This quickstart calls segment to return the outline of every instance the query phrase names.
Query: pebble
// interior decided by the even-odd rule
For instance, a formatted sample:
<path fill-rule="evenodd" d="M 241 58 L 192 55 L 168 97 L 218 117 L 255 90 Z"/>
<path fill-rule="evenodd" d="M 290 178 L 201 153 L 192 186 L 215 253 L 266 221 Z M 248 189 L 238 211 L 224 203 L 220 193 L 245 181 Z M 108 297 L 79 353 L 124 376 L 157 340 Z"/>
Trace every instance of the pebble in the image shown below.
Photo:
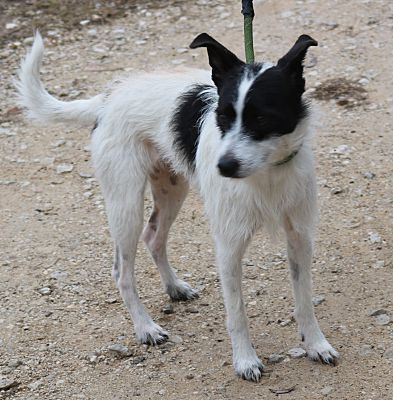
<path fill-rule="evenodd" d="M 369 238 L 370 242 L 374 244 L 376 243 L 380 243 L 382 241 L 381 237 L 378 233 L 374 232 L 369 232 Z"/>
<path fill-rule="evenodd" d="M 38 380 L 36 381 L 31 383 L 27 385 L 29 389 L 33 391 L 38 389 L 39 388 L 44 385 L 43 381 L 42 380 Z"/>
<path fill-rule="evenodd" d="M 74 167 L 72 164 L 60 164 L 56 167 L 56 171 L 59 175 L 60 174 L 68 173 L 72 171 Z"/>
<path fill-rule="evenodd" d="M 312 298 L 312 301 L 314 306 L 318 306 L 319 305 L 325 301 L 325 297 L 322 295 L 317 295 Z"/>
<path fill-rule="evenodd" d="M 373 352 L 373 346 L 368 344 L 365 344 L 361 346 L 359 350 L 359 354 L 362 356 L 368 356 L 372 354 Z"/>
<path fill-rule="evenodd" d="M 12 379 L 10 379 L 4 376 L 0 376 L 0 390 L 4 390 L 5 391 L 11 389 L 11 388 L 16 386 L 19 384 L 16 380 Z"/>
<path fill-rule="evenodd" d="M 50 287 L 42 287 L 44 288 L 41 288 L 37 291 L 42 295 L 50 295 L 52 291 Z"/>
<path fill-rule="evenodd" d="M 383 357 L 389 359 L 393 359 L 393 347 L 391 347 L 385 351 L 383 355 Z"/>
<path fill-rule="evenodd" d="M 7 365 L 8 365 L 8 367 L 12 368 L 16 368 L 24 363 L 22 361 L 17 359 L 18 360 L 13 360 L 9 361 Z"/>
<path fill-rule="evenodd" d="M 285 359 L 285 355 L 277 353 L 273 353 L 268 357 L 268 361 L 266 361 L 270 364 L 274 364 L 282 362 Z"/>
<path fill-rule="evenodd" d="M 305 357 L 307 353 L 306 352 L 304 349 L 299 347 L 295 347 L 295 348 L 290 349 L 287 353 L 290 357 L 295 359 Z"/>
<path fill-rule="evenodd" d="M 379 260 L 375 262 L 374 267 L 375 268 L 383 268 L 385 265 L 385 261 L 383 260 Z"/>
<path fill-rule="evenodd" d="M 8 30 L 17 28 L 19 26 L 15 23 L 7 23 L 6 25 L 6 29 Z"/>
<path fill-rule="evenodd" d="M 386 314 L 380 314 L 379 316 L 378 314 L 375 320 L 376 324 L 382 326 L 388 325 L 391 321 L 390 317 Z"/>
<path fill-rule="evenodd" d="M 329 152 L 332 154 L 341 154 L 339 155 L 349 154 L 351 152 L 351 148 L 348 145 L 344 144 L 343 145 L 339 145 L 336 149 L 335 147 L 332 151 Z"/>
<path fill-rule="evenodd" d="M 168 304 L 163 307 L 162 312 L 165 314 L 172 314 L 174 313 L 174 309 L 172 305 L 173 304 Z"/>
<path fill-rule="evenodd" d="M 97 37 L 97 30 L 95 29 L 89 29 L 87 32 L 88 36 L 93 37 Z"/>
<path fill-rule="evenodd" d="M 183 341 L 181 337 L 176 335 L 170 335 L 168 339 L 168 341 L 173 343 L 178 344 L 182 343 Z"/>
<path fill-rule="evenodd" d="M 133 354 L 132 353 L 127 346 L 126 346 L 122 344 L 118 343 L 116 344 L 115 344 L 108 346 L 108 351 L 114 355 L 119 358 L 127 358 L 131 356 Z"/>
<path fill-rule="evenodd" d="M 375 173 L 368 171 L 363 173 L 363 177 L 367 178 L 368 179 L 374 179 L 376 175 L 375 174 Z"/>
<path fill-rule="evenodd" d="M 368 316 L 372 316 L 370 317 L 377 316 L 383 314 L 387 314 L 387 311 L 385 309 L 381 308 L 377 309 L 370 310 L 368 313 Z"/>
<path fill-rule="evenodd" d="M 327 396 L 332 393 L 334 389 L 332 388 L 334 387 L 328 386 L 324 387 L 321 391 L 321 394 L 325 396 Z"/>

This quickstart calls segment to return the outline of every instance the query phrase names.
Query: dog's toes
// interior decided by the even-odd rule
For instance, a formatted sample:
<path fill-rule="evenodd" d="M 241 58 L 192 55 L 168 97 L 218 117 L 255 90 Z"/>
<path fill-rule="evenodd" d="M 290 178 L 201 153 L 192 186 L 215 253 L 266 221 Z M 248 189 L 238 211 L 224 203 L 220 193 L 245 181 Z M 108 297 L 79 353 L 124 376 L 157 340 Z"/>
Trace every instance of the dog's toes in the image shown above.
<path fill-rule="evenodd" d="M 191 300 L 195 299 L 199 297 L 198 292 L 192 288 L 189 284 L 181 280 L 179 280 L 176 284 L 176 285 L 167 286 L 166 292 L 167 292 L 171 299 L 171 300 L 176 301 L 184 301 Z"/>
<path fill-rule="evenodd" d="M 323 364 L 334 366 L 338 365 L 339 354 L 326 340 L 326 342 L 314 346 L 310 346 L 307 350 L 308 356 L 312 360 L 321 362 Z"/>
<path fill-rule="evenodd" d="M 245 361 L 247 362 L 238 363 L 242 365 L 239 365 L 235 366 L 236 371 L 239 376 L 243 379 L 248 381 L 257 382 L 260 380 L 264 372 L 264 366 L 260 361 L 258 358 L 257 361 L 254 360 L 250 362 Z"/>
<path fill-rule="evenodd" d="M 158 325 L 154 323 L 148 330 L 146 330 L 139 334 L 137 336 L 139 340 L 142 344 L 145 344 L 153 346 L 159 345 L 167 341 L 169 337 L 168 333 L 165 331 Z"/>

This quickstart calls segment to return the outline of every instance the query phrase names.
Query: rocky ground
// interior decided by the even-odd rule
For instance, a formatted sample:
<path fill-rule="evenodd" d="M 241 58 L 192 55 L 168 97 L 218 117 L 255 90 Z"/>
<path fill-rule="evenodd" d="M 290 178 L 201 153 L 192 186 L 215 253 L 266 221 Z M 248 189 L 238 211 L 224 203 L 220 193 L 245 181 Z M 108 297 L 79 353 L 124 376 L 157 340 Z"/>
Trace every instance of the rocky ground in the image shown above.
<path fill-rule="evenodd" d="M 30 45 L 33 23 L 43 28 L 47 47 L 42 77 L 50 91 L 64 100 L 88 97 L 102 90 L 110 79 L 140 70 L 159 68 L 173 69 L 184 66 L 207 67 L 206 52 L 186 48 L 196 34 L 206 30 L 242 56 L 242 20 L 239 1 L 208 1 L 102 2 L 106 8 L 94 6 L 100 2 L 0 1 L 0 201 L 1 223 L 0 248 L 0 398 L 9 399 L 252 399 L 256 398 L 311 399 L 393 399 L 393 292 L 392 233 L 393 141 L 392 137 L 393 3 L 387 0 L 313 1 L 276 0 L 256 1 L 255 47 L 258 60 L 278 60 L 302 32 L 319 39 L 320 47 L 311 49 L 306 65 L 308 94 L 319 107 L 321 121 L 315 144 L 319 180 L 320 226 L 313 269 L 316 311 L 326 336 L 341 354 L 340 364 L 335 368 L 313 363 L 288 351 L 301 346 L 292 317 L 293 303 L 283 242 L 271 243 L 262 233 L 256 237 L 244 260 L 244 288 L 254 346 L 271 371 L 257 384 L 242 381 L 234 375 L 211 239 L 198 195 L 191 192 L 170 237 L 170 257 L 180 275 L 200 291 L 200 298 L 190 303 L 170 303 L 160 288 L 158 275 L 143 245 L 138 252 L 137 272 L 141 297 L 154 318 L 172 334 L 170 342 L 156 348 L 136 344 L 131 323 L 111 278 L 112 249 L 101 195 L 90 166 L 89 129 L 72 129 L 68 127 L 33 126 L 26 121 L 15 103 L 12 80 L 26 47 Z M 147 192 L 146 214 L 151 208 L 150 198 Z"/>

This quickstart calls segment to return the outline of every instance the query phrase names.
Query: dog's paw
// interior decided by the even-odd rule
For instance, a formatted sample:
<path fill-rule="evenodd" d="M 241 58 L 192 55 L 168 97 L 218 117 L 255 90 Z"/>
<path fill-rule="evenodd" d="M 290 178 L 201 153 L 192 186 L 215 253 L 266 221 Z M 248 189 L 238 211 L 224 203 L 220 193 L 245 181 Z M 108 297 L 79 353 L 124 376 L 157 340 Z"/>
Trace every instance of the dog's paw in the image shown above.
<path fill-rule="evenodd" d="M 180 280 L 177 280 L 175 284 L 167 286 L 166 291 L 170 297 L 172 301 L 183 301 L 192 300 L 198 298 L 199 296 L 196 290 L 195 290 L 187 283 L 186 282 L 179 279 Z"/>
<path fill-rule="evenodd" d="M 258 382 L 261 378 L 265 367 L 259 359 L 256 356 L 255 358 L 240 360 L 234 363 L 234 367 L 237 374 L 239 376 L 243 379 L 249 381 Z"/>
<path fill-rule="evenodd" d="M 313 344 L 306 345 L 307 354 L 309 358 L 315 361 L 319 361 L 324 364 L 335 366 L 338 364 L 339 354 L 329 343 L 326 339 L 321 341 Z"/>
<path fill-rule="evenodd" d="M 168 333 L 164 330 L 158 325 L 152 322 L 149 326 L 139 330 L 136 334 L 138 339 L 140 343 L 154 346 L 159 345 L 167 341 L 169 337 Z"/>

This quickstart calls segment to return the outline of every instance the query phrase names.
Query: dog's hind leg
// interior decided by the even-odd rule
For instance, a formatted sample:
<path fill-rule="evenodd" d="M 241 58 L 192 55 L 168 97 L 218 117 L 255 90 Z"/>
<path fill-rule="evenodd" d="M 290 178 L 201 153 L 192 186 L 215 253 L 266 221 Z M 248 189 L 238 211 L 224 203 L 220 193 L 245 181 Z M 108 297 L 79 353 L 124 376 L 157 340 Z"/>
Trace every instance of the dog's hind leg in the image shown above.
<path fill-rule="evenodd" d="M 153 168 L 149 176 L 154 203 L 154 207 L 152 213 L 143 233 L 142 237 L 148 248 L 159 271 L 163 287 L 172 300 L 187 300 L 196 298 L 198 296 L 196 291 L 187 283 L 178 278 L 175 272 L 168 262 L 167 251 L 167 242 L 169 230 L 177 215 L 181 207 L 188 192 L 188 184 L 184 177 L 174 174 L 165 164 L 158 162 Z"/>
<path fill-rule="evenodd" d="M 294 290 L 295 304 L 295 317 L 298 323 L 301 336 L 306 348 L 309 358 L 320 361 L 327 364 L 336 364 L 339 355 L 326 339 L 320 328 L 314 313 L 314 309 L 312 301 L 312 286 L 311 269 L 313 248 L 311 234 L 306 232 L 297 232 L 289 218 L 287 218 L 284 225 L 287 237 L 287 247 L 291 278 Z"/>
<path fill-rule="evenodd" d="M 154 345 L 164 342 L 168 337 L 167 333 L 150 318 L 138 295 L 134 271 L 134 265 L 137 246 L 143 226 L 143 211 L 144 195 L 149 157 L 143 146 L 139 143 L 122 143 L 118 144 L 107 141 L 95 142 L 93 137 L 93 157 L 96 169 L 96 174 L 100 182 L 106 205 L 108 219 L 112 237 L 115 243 L 115 262 L 113 270 L 113 275 L 122 298 L 130 314 L 133 321 L 137 338 L 140 342 Z"/>

